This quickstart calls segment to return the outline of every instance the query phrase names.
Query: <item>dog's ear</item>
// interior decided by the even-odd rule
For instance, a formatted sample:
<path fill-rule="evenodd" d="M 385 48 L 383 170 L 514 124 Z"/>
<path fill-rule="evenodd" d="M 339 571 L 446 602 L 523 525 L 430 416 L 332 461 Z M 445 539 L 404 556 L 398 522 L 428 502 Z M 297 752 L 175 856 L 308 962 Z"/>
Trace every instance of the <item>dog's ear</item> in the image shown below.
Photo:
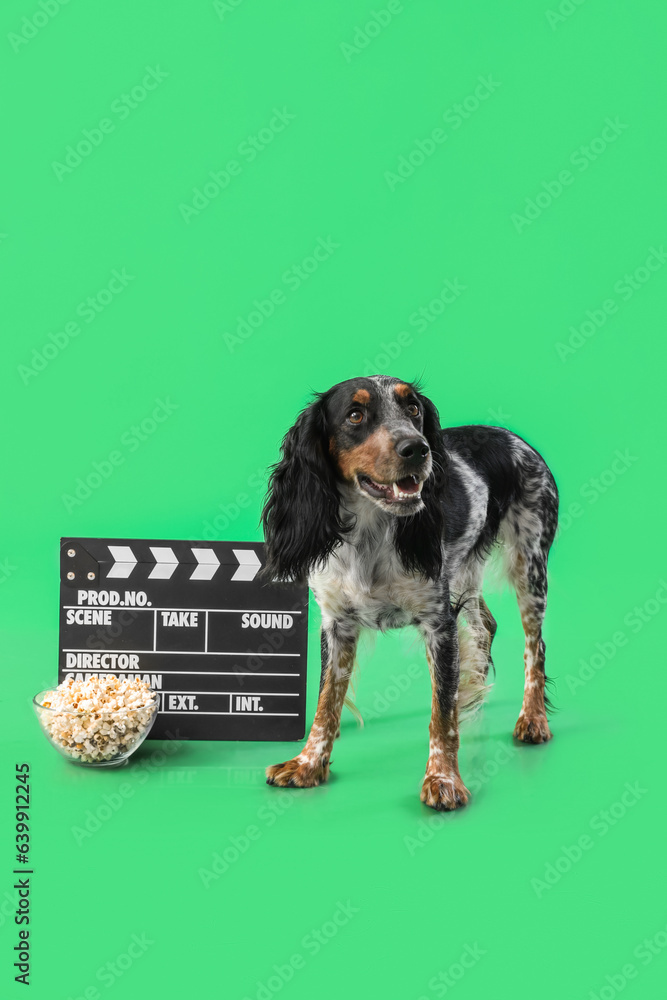
<path fill-rule="evenodd" d="M 430 447 L 432 459 L 432 472 L 422 487 L 423 509 L 415 515 L 397 519 L 396 546 L 405 569 L 421 573 L 428 579 L 439 579 L 443 566 L 444 504 L 448 459 L 444 445 L 438 412 L 432 401 L 421 393 L 416 392 L 423 411 L 423 432 Z"/>
<path fill-rule="evenodd" d="M 429 493 L 434 493 L 442 499 L 445 486 L 448 460 L 448 455 L 444 446 L 443 436 L 438 411 L 433 402 L 427 397 L 418 392 L 418 397 L 422 406 L 424 415 L 423 426 L 423 431 L 431 450 L 433 467 L 433 471 L 427 482 L 430 487 Z"/>
<path fill-rule="evenodd" d="M 329 456 L 323 396 L 319 397 L 299 415 L 295 424 L 284 437 L 281 448 L 281 459 L 272 467 L 262 517 L 265 535 L 267 560 L 261 574 L 266 581 L 304 582 L 310 571 L 340 543 L 347 528 L 340 520 L 339 501 L 334 469 Z"/>

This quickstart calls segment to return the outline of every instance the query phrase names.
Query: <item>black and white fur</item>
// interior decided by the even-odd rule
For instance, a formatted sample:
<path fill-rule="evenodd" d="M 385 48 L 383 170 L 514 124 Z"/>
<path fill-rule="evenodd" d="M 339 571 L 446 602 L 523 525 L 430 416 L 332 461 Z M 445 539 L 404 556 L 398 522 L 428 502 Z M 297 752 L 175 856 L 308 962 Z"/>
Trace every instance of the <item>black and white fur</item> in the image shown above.
<path fill-rule="evenodd" d="M 544 704 L 544 644 L 541 632 L 547 597 L 547 558 L 557 525 L 558 495 L 554 480 L 542 457 L 522 439 L 504 428 L 475 426 L 441 429 L 436 407 L 416 386 L 388 376 L 350 379 L 316 396 L 284 438 L 281 459 L 273 469 L 263 516 L 267 546 L 266 578 L 288 581 L 308 580 L 322 613 L 322 669 L 319 707 L 305 748 L 295 759 L 266 769 L 269 784 L 311 786 L 325 781 L 361 628 L 384 630 L 414 624 L 424 638 L 433 689 L 429 755 L 421 798 L 435 809 L 453 809 L 467 802 L 469 794 L 458 772 L 458 720 L 461 712 L 474 709 L 484 697 L 496 624 L 481 593 L 484 565 L 494 545 L 502 545 L 507 576 L 516 590 L 526 637 L 524 703 L 513 735 L 527 743 L 545 742 L 551 737 Z M 463 604 L 466 624 L 456 612 Z M 403 486 L 391 486 L 394 476 Z"/>

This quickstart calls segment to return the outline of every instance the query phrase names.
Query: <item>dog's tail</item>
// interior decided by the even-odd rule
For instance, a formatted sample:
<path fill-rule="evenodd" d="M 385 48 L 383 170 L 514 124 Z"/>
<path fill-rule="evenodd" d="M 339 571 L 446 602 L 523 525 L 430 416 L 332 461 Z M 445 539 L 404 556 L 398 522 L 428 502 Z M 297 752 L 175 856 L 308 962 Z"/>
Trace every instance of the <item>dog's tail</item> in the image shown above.
<path fill-rule="evenodd" d="M 460 617 L 457 622 L 459 641 L 460 673 L 458 695 L 458 715 L 460 721 L 473 717 L 481 707 L 492 685 L 487 682 L 489 660 L 469 626 Z"/>
<path fill-rule="evenodd" d="M 465 619 L 465 599 L 460 599 L 452 606 L 457 618 L 460 665 L 458 716 L 461 722 L 476 716 L 493 684 L 487 683 L 489 660 L 479 643 L 482 637 L 476 637 Z M 344 705 L 350 712 L 360 726 L 364 726 L 363 717 L 354 700 L 358 677 L 359 665 L 355 656 L 350 685 L 350 689 L 344 700 Z"/>
<path fill-rule="evenodd" d="M 345 697 L 343 704 L 350 712 L 360 727 L 364 728 L 364 720 L 362 715 L 354 700 L 356 696 L 356 689 L 359 673 L 359 663 L 357 657 L 355 656 L 353 664 L 348 692 Z"/>
<path fill-rule="evenodd" d="M 361 727 L 364 727 L 364 719 L 359 709 L 351 697 L 346 695 L 344 699 L 344 705 L 350 712 Z"/>
<path fill-rule="evenodd" d="M 492 686 L 487 682 L 490 660 L 490 653 L 487 647 L 487 637 L 486 632 L 477 631 L 471 622 L 467 620 L 465 611 L 468 598 L 465 594 L 460 596 L 454 601 L 452 609 L 456 615 L 458 635 L 460 670 L 458 694 L 458 716 L 461 721 L 472 718 L 478 712 Z"/>

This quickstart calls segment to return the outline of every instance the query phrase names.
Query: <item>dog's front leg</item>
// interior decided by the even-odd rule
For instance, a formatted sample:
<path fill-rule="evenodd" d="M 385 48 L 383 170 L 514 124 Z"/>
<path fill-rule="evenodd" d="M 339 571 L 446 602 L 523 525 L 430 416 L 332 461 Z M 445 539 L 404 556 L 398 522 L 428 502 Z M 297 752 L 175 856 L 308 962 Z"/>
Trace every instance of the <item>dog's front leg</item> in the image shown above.
<path fill-rule="evenodd" d="M 323 624 L 323 652 L 326 656 L 322 672 L 322 681 L 316 714 L 307 742 L 300 754 L 291 760 L 268 767 L 266 771 L 268 784 L 283 786 L 312 787 L 326 781 L 329 771 L 331 749 L 338 731 L 343 704 L 353 667 L 359 630 L 356 624 L 346 619 Z"/>
<path fill-rule="evenodd" d="M 470 795 L 461 778 L 458 767 L 458 753 L 459 743 L 457 707 L 459 676 L 459 656 L 456 620 L 448 608 L 443 615 L 443 620 L 433 627 L 422 626 L 432 683 L 432 711 L 429 729 L 429 755 L 421 793 L 421 801 L 437 810 L 452 810 L 466 804 Z"/>

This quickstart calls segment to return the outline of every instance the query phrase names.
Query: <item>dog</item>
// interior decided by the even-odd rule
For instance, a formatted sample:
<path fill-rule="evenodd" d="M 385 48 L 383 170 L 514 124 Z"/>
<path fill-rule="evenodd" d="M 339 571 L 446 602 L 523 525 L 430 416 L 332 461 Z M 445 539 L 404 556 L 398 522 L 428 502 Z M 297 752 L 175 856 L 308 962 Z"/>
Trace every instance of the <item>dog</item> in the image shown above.
<path fill-rule="evenodd" d="M 441 429 L 437 408 L 417 384 L 381 375 L 348 379 L 315 396 L 283 439 L 280 459 L 272 468 L 262 515 L 266 544 L 266 580 L 308 583 L 321 610 L 322 671 L 317 712 L 304 749 L 291 760 L 266 768 L 269 785 L 311 787 L 326 781 L 361 629 L 382 630 L 413 624 L 423 636 L 432 684 L 429 752 L 420 800 L 436 810 L 453 810 L 468 803 L 469 793 L 458 772 L 459 718 L 474 711 L 485 697 L 496 623 L 480 591 L 485 564 L 494 546 L 501 545 L 507 575 L 516 592 L 525 636 L 525 684 L 523 702 L 513 736 L 523 742 L 537 745 L 551 739 L 545 700 L 545 645 L 541 634 L 547 595 L 547 559 L 558 523 L 558 490 L 544 459 L 519 436 L 501 427 L 469 426 Z"/>

